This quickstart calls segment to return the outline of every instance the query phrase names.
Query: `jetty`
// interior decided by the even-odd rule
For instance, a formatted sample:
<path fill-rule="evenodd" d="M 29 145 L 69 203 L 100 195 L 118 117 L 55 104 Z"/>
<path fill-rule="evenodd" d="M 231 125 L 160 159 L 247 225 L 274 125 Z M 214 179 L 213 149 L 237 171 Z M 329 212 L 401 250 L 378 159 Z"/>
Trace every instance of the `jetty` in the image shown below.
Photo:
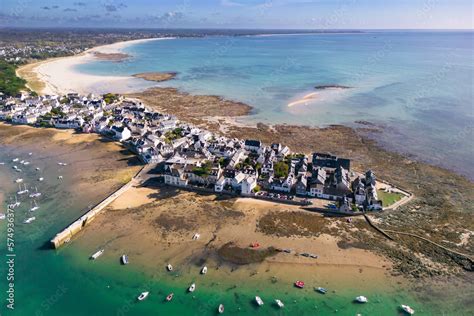
<path fill-rule="evenodd" d="M 104 211 L 107 206 L 133 186 L 135 186 L 143 182 L 143 175 L 147 173 L 154 165 L 148 164 L 141 168 L 133 178 L 127 183 L 111 194 L 64 229 L 60 232 L 50 241 L 51 245 L 54 249 L 57 249 L 69 241 L 86 226 L 95 219 L 98 215 Z"/>

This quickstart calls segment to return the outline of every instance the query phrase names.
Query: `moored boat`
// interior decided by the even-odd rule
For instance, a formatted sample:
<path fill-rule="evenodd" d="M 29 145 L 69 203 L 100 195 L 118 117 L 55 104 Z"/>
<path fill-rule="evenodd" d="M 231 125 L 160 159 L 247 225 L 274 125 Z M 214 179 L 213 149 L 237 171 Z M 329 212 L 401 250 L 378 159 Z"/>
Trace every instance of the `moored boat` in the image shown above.
<path fill-rule="evenodd" d="M 264 305 L 264 303 L 262 299 L 258 296 L 255 296 L 255 301 L 258 306 L 260 306 Z"/>
<path fill-rule="evenodd" d="M 172 300 L 174 296 L 174 293 L 170 293 L 166 298 L 166 302 L 167 300 L 168 302 Z"/>
<path fill-rule="evenodd" d="M 401 305 L 401 309 L 406 313 L 410 315 L 413 315 L 415 312 L 410 306 L 406 305 Z"/>
<path fill-rule="evenodd" d="M 103 254 L 105 250 L 103 249 L 100 250 L 96 252 L 92 255 L 91 255 L 90 259 L 95 260 Z"/>
<path fill-rule="evenodd" d="M 207 266 L 204 266 L 201 271 L 201 274 L 206 274 L 208 269 Z"/>
<path fill-rule="evenodd" d="M 127 265 L 129 263 L 128 258 L 128 256 L 124 254 L 124 255 L 121 256 L 121 262 L 123 265 Z"/>
<path fill-rule="evenodd" d="M 25 219 L 23 223 L 25 224 L 29 224 L 35 220 L 37 218 L 35 217 L 30 217 L 26 219 Z"/>
<path fill-rule="evenodd" d="M 37 180 L 41 182 L 45 179 L 42 177 L 41 177 Z"/>
<path fill-rule="evenodd" d="M 21 178 L 17 178 L 15 181 L 15 183 L 22 183 L 23 181 L 23 179 Z"/>
<path fill-rule="evenodd" d="M 166 268 L 167 268 L 168 271 L 172 271 L 173 270 L 173 266 L 170 264 L 168 264 Z"/>
<path fill-rule="evenodd" d="M 284 306 L 283 302 L 281 300 L 277 299 L 275 299 L 275 302 L 279 308 L 283 308 Z"/>
<path fill-rule="evenodd" d="M 326 289 L 322 287 L 318 287 L 316 288 L 315 289 L 315 290 L 323 294 L 326 294 L 327 293 L 327 289 Z"/>
<path fill-rule="evenodd" d="M 305 283 L 303 281 L 299 281 L 299 280 L 294 283 L 295 287 L 300 288 L 300 289 L 304 288 Z"/>
<path fill-rule="evenodd" d="M 35 200 L 34 202 L 33 200 L 34 206 L 31 207 L 30 212 L 33 212 L 39 209 L 40 208 L 37 204 Z"/>
<path fill-rule="evenodd" d="M 136 298 L 140 301 L 142 301 L 148 297 L 149 293 L 150 292 L 143 292 Z"/>
<path fill-rule="evenodd" d="M 354 299 L 359 303 L 367 303 L 368 301 L 368 299 L 364 296 L 359 296 Z"/>
<path fill-rule="evenodd" d="M 222 304 L 221 303 L 218 307 L 218 312 L 219 314 L 223 314 L 224 312 L 224 305 Z"/>
<path fill-rule="evenodd" d="M 189 292 L 194 292 L 196 288 L 196 286 L 194 282 L 193 285 L 192 283 L 188 289 Z"/>

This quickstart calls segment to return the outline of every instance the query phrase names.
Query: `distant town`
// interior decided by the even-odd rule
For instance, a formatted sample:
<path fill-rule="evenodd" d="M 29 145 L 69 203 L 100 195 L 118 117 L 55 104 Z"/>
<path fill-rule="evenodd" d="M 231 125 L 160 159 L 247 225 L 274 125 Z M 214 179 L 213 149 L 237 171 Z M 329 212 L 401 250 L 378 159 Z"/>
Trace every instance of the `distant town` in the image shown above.
<path fill-rule="evenodd" d="M 370 169 L 363 174 L 351 171 L 351 160 L 324 153 L 315 152 L 311 155 L 293 152 L 282 143 L 264 144 L 258 140 L 227 138 L 190 124 L 182 122 L 172 115 L 152 111 L 139 101 L 114 94 L 83 96 L 73 93 L 62 96 L 40 96 L 25 94 L 15 97 L 0 96 L 0 120 L 13 124 L 23 124 L 38 127 L 52 127 L 60 129 L 73 129 L 85 133 L 96 133 L 120 142 L 128 149 L 136 154 L 143 163 L 160 165 L 161 175 L 165 184 L 184 188 L 260 198 L 295 204 L 320 206 L 338 212 L 352 213 L 363 211 L 381 211 L 384 206 L 377 193 L 383 190 L 390 192 L 397 189 L 377 182 L 375 174 Z"/>

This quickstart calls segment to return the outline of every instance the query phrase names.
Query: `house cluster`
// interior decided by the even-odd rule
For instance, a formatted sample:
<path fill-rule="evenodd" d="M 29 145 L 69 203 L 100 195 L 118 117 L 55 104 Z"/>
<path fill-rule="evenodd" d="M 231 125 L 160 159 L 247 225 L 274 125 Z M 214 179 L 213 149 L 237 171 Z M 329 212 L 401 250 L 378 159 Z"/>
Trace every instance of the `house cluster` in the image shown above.
<path fill-rule="evenodd" d="M 6 60 L 7 62 L 20 63 L 26 62 L 29 58 L 41 58 L 57 56 L 73 55 L 81 52 L 81 50 L 77 48 L 71 48 L 65 45 L 41 45 L 33 43 L 21 46 L 13 45 L 0 46 L 0 59 Z"/>
<path fill-rule="evenodd" d="M 303 154 L 292 153 L 288 147 L 278 143 L 266 145 L 257 140 L 231 138 L 220 136 L 193 125 L 181 122 L 174 116 L 151 111 L 140 102 L 115 95 L 93 96 L 82 96 L 72 93 L 61 97 L 55 96 L 46 96 L 36 97 L 25 95 L 18 98 L 9 98 L 2 100 L 0 111 L 0 119 L 7 120 L 15 124 L 27 124 L 39 126 L 50 126 L 58 128 L 72 128 L 88 133 L 98 133 L 118 140 L 137 155 L 145 163 L 155 163 L 161 166 L 164 182 L 169 185 L 194 188 L 198 187 L 211 189 L 217 192 L 229 192 L 250 196 L 269 191 L 286 196 L 295 195 L 306 199 L 317 198 L 337 201 L 342 209 L 350 208 L 381 209 L 381 202 L 377 199 L 376 178 L 372 170 L 358 177 L 350 168 L 350 160 L 323 153 L 314 153 L 310 156 Z"/>

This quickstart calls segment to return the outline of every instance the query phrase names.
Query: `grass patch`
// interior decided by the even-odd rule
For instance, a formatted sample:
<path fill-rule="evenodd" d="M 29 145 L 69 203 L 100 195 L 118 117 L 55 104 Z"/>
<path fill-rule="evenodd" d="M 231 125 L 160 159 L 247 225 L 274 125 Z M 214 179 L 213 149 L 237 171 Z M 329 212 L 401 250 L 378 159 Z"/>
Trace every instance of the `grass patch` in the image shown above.
<path fill-rule="evenodd" d="M 395 203 L 403 198 L 403 195 L 399 193 L 392 192 L 392 193 L 385 192 L 384 190 L 378 190 L 377 193 L 379 199 L 383 201 L 382 202 L 383 207 L 387 207 Z"/>

